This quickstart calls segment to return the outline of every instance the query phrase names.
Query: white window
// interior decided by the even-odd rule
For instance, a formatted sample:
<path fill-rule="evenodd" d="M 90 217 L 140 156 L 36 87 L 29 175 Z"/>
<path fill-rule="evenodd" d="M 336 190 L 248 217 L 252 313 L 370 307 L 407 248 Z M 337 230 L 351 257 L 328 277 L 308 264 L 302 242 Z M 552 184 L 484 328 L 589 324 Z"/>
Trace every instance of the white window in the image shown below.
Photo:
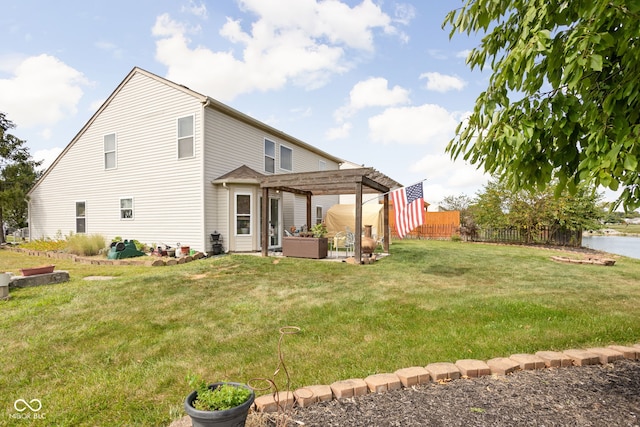
<path fill-rule="evenodd" d="M 116 169 L 116 134 L 112 133 L 104 136 L 103 139 L 104 163 L 105 170 L 110 169 Z"/>
<path fill-rule="evenodd" d="M 323 207 L 321 206 L 316 206 L 316 224 L 318 224 L 322 223 L 323 213 Z"/>
<path fill-rule="evenodd" d="M 319 160 L 318 166 L 318 170 L 321 171 L 325 171 L 326 169 L 326 161 L 322 160 Z"/>
<path fill-rule="evenodd" d="M 132 220 L 134 217 L 134 209 L 133 198 L 128 197 L 126 198 L 120 198 L 120 219 L 125 220 Z"/>
<path fill-rule="evenodd" d="M 236 235 L 251 235 L 251 220 L 252 216 L 251 203 L 251 194 L 236 194 L 235 213 L 236 211 Z"/>
<path fill-rule="evenodd" d="M 178 158 L 181 159 L 194 157 L 194 115 L 183 117 L 178 119 Z"/>
<path fill-rule="evenodd" d="M 86 233 L 86 201 L 78 201 L 75 203 L 76 223 L 76 233 Z"/>
<path fill-rule="evenodd" d="M 293 163 L 292 154 L 292 149 L 289 148 L 285 146 L 281 145 L 280 148 L 280 169 L 286 170 L 288 171 L 292 171 L 292 161 Z"/>
<path fill-rule="evenodd" d="M 275 173 L 275 142 L 265 139 L 264 142 L 264 168 L 265 172 Z"/>

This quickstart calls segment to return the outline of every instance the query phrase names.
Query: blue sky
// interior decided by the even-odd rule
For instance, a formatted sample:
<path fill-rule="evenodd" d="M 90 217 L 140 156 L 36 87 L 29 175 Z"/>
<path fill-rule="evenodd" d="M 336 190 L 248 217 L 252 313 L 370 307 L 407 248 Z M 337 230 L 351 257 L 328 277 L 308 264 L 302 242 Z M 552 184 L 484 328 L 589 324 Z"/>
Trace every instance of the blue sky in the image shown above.
<path fill-rule="evenodd" d="M 474 195 L 488 179 L 484 174 L 461 161 L 452 162 L 444 150 L 459 121 L 472 109 L 477 96 L 486 86 L 489 72 L 471 71 L 465 64 L 466 53 L 479 44 L 479 38 L 460 35 L 451 40 L 441 25 L 447 12 L 462 5 L 462 1 L 324 0 L 177 0 L 45 1 L 23 0 L 3 5 L 0 21 L 0 110 L 18 126 L 11 132 L 26 141 L 34 158 L 50 163 L 74 136 L 135 65 L 201 92 L 347 161 L 371 166 L 406 185 L 425 179 L 425 200 L 434 205 L 447 195 Z"/>

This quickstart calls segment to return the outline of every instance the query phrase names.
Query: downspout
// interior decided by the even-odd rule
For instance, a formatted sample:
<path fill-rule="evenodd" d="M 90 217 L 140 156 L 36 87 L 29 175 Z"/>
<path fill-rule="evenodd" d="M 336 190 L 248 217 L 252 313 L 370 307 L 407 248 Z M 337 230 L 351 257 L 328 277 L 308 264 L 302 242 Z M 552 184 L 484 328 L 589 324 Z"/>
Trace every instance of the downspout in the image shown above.
<path fill-rule="evenodd" d="M 206 181 L 206 170 L 205 166 L 206 160 L 206 146 L 205 135 L 206 109 L 210 103 L 209 97 L 203 104 L 201 115 L 201 135 L 202 157 L 200 166 L 201 170 L 202 187 L 201 202 L 201 213 L 202 223 L 201 235 L 203 239 L 204 247 L 203 253 L 208 253 L 210 248 L 209 247 L 210 243 L 208 238 L 209 234 L 206 229 L 207 219 L 206 217 L 208 213 L 207 206 L 207 185 L 212 185 Z"/>
<path fill-rule="evenodd" d="M 227 207 L 226 211 L 227 223 L 227 249 L 226 253 L 230 252 L 231 241 L 232 237 L 232 216 L 230 212 L 232 208 L 233 199 L 232 201 L 231 196 L 230 188 L 228 187 L 226 182 L 223 182 L 222 186 L 226 191 L 227 195 L 226 200 L 227 198 Z M 235 239 L 234 241 L 234 247 L 235 245 Z"/>

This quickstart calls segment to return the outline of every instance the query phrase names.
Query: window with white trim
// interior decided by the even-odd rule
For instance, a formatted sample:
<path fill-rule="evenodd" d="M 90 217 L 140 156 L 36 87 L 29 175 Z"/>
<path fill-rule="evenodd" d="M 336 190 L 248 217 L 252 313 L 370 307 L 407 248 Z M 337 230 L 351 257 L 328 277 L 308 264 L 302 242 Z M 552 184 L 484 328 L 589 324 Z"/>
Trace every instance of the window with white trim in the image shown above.
<path fill-rule="evenodd" d="M 275 173 L 275 143 L 265 138 L 264 143 L 264 168 L 265 172 Z"/>
<path fill-rule="evenodd" d="M 128 197 L 126 198 L 120 198 L 120 220 L 132 220 L 134 217 L 134 207 L 133 198 Z"/>
<path fill-rule="evenodd" d="M 316 224 L 318 224 L 322 223 L 323 213 L 323 207 L 321 206 L 316 206 Z"/>
<path fill-rule="evenodd" d="M 326 161 L 322 160 L 319 160 L 318 166 L 318 170 L 321 171 L 325 171 L 327 166 Z"/>
<path fill-rule="evenodd" d="M 194 116 L 190 115 L 178 119 L 177 127 L 178 141 L 177 139 L 178 153 L 178 158 L 181 159 L 194 157 Z"/>
<path fill-rule="evenodd" d="M 236 227 L 236 235 L 251 235 L 251 222 L 252 217 L 251 200 L 251 194 L 237 193 L 235 199 Z"/>
<path fill-rule="evenodd" d="M 76 227 L 76 233 L 86 233 L 86 201 L 75 201 Z"/>
<path fill-rule="evenodd" d="M 112 169 L 116 169 L 116 133 L 111 133 L 113 134 L 104 135 L 103 140 L 104 162 L 104 170 Z"/>
<path fill-rule="evenodd" d="M 280 169 L 289 171 L 293 171 L 292 164 L 293 161 L 292 156 L 292 149 L 283 145 L 280 145 Z"/>

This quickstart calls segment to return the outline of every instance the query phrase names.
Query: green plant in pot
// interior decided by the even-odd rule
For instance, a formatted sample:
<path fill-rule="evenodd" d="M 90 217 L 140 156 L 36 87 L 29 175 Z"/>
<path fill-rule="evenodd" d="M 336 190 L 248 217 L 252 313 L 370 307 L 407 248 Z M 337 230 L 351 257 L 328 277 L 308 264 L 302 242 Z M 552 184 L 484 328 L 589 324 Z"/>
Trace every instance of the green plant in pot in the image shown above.
<path fill-rule="evenodd" d="M 189 385 L 195 390 L 185 398 L 184 406 L 185 410 L 192 420 L 192 427 L 240 427 L 245 425 L 246 418 L 255 398 L 255 392 L 245 384 L 230 382 L 220 382 L 207 385 L 204 380 L 196 376 L 190 376 L 188 379 Z"/>
<path fill-rule="evenodd" d="M 319 223 L 310 228 L 314 238 L 315 237 L 318 238 L 325 237 L 327 233 L 327 229 L 324 223 Z"/>

